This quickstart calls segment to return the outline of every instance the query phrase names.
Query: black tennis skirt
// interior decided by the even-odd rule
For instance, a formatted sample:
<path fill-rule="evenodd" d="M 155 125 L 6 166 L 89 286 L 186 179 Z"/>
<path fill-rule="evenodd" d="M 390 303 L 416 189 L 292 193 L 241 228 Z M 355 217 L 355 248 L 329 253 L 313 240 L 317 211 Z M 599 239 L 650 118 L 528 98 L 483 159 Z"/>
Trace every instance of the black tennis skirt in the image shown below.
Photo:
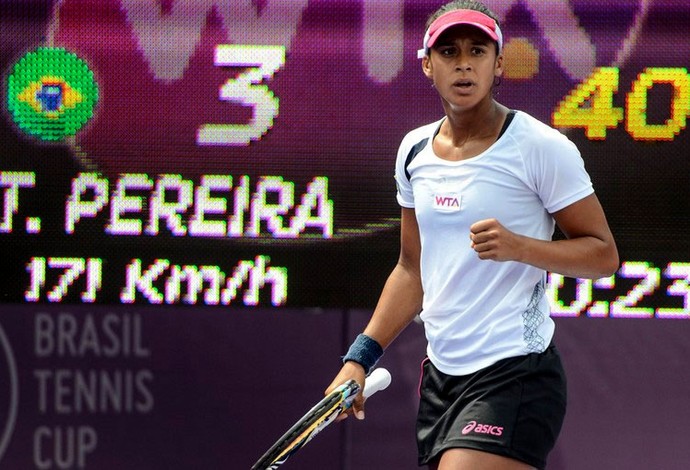
<path fill-rule="evenodd" d="M 420 403 L 417 422 L 417 437 L 420 467 L 440 458 L 443 451 L 452 448 L 467 448 L 491 453 L 519 460 L 540 469 L 545 467 L 548 454 L 554 446 L 565 416 L 567 395 L 565 375 L 558 351 L 552 344 L 542 353 L 535 353 L 502 360 L 484 369 L 465 376 L 451 376 L 440 372 L 427 358 L 423 364 L 420 385 Z"/>

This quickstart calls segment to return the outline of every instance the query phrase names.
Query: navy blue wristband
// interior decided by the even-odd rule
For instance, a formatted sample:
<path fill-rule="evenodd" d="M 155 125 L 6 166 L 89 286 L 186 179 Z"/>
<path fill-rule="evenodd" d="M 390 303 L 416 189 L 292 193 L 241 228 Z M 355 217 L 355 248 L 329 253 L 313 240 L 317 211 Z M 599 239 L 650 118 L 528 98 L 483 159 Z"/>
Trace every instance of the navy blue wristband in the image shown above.
<path fill-rule="evenodd" d="M 360 333 L 350 347 L 347 353 L 342 359 L 343 363 L 350 361 L 360 364 L 364 369 L 366 374 L 368 374 L 384 353 L 383 349 L 377 341 L 366 335 Z"/>

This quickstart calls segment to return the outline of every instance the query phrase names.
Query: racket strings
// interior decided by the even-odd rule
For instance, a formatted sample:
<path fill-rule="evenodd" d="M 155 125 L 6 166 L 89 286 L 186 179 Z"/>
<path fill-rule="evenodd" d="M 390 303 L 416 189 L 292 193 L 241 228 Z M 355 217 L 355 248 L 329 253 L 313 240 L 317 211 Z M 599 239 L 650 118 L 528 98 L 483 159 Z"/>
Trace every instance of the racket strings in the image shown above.
<path fill-rule="evenodd" d="M 313 407 L 272 446 L 252 468 L 252 470 L 274 470 L 310 440 L 324 428 L 331 423 L 345 410 L 349 408 L 360 389 L 359 385 L 355 381 L 350 380 L 337 388 Z"/>

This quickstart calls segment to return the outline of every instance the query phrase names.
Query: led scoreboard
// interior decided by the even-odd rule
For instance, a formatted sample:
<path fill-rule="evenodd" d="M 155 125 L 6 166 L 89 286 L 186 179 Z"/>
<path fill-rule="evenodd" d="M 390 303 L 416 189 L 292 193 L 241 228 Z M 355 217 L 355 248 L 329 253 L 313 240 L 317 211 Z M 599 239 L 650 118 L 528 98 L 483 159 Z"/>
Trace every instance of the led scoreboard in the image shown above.
<path fill-rule="evenodd" d="M 416 58 L 427 16 L 443 1 L 201 0 L 158 2 L 127 0 L 64 0 L 2 3 L 2 114 L 0 137 L 0 244 L 3 256 L 0 298 L 5 303 L 135 304 L 234 306 L 371 307 L 397 258 L 399 215 L 392 174 L 397 145 L 408 130 L 440 118 L 442 109 Z M 690 23 L 690 5 L 676 0 L 572 1 L 486 0 L 500 17 L 505 35 L 506 76 L 495 90 L 499 101 L 557 127 L 578 145 L 616 238 L 623 264 L 612 278 L 585 280 L 549 275 L 549 292 L 555 316 L 573 316 L 690 319 L 690 156 L 686 121 L 690 112 L 690 45 L 685 37 Z"/>

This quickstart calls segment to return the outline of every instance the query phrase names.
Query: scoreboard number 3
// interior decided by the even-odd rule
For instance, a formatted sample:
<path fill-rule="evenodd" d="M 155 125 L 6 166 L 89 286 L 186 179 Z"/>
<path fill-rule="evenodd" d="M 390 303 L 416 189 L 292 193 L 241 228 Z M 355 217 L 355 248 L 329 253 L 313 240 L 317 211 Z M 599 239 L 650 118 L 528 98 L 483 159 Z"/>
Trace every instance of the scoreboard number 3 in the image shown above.
<path fill-rule="evenodd" d="M 221 100 L 238 103 L 253 108 L 253 116 L 248 124 L 204 124 L 197 129 L 197 145 L 247 146 L 253 141 L 258 141 L 273 125 L 273 121 L 279 111 L 279 100 L 269 88 L 260 82 L 271 78 L 285 64 L 285 46 L 247 45 L 218 45 L 215 50 L 214 65 L 221 67 L 239 67 L 247 68 L 234 79 L 229 79 L 220 87 L 219 96 Z"/>

